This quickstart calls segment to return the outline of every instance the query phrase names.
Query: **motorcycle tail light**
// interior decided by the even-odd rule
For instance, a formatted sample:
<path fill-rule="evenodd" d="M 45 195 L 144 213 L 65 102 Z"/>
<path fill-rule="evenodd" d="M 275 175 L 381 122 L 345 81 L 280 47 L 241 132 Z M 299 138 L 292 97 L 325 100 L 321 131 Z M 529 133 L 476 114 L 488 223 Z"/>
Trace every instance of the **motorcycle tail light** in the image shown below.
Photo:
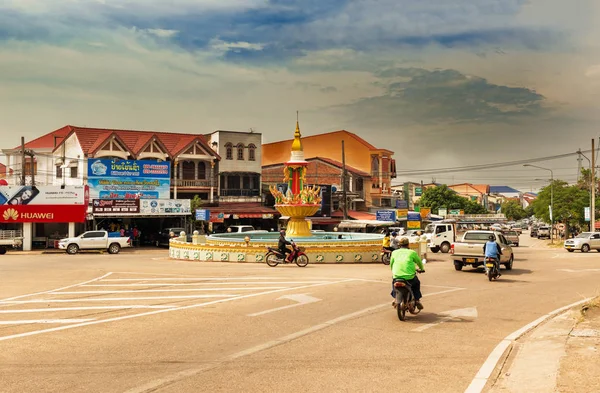
<path fill-rule="evenodd" d="M 395 282 L 394 285 L 397 288 L 403 287 L 406 285 L 402 282 Z"/>

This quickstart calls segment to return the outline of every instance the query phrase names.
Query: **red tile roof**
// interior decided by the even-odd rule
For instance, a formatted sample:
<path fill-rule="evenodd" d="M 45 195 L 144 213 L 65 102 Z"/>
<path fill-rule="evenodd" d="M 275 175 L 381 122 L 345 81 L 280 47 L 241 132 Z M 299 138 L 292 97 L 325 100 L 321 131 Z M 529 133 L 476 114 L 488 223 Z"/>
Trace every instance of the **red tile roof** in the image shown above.
<path fill-rule="evenodd" d="M 333 134 L 340 133 L 347 135 L 355 139 L 371 150 L 386 150 L 384 149 L 379 149 L 372 145 L 362 138 L 355 134 L 351 132 L 343 130 L 336 131 L 325 133 L 314 135 L 302 136 L 302 140 L 306 140 L 309 139 L 322 137 L 324 135 L 329 135 Z M 288 140 L 278 141 L 265 144 L 263 145 L 268 145 L 277 143 L 288 142 L 293 142 L 293 138 Z"/>
<path fill-rule="evenodd" d="M 28 149 L 53 149 L 64 140 L 64 139 L 71 131 L 70 126 L 66 126 L 47 134 L 28 142 L 26 142 L 25 147 Z M 19 145 L 13 149 L 19 149 L 22 147 Z"/>
<path fill-rule="evenodd" d="M 139 154 L 144 147 L 152 138 L 156 138 L 160 145 L 164 146 L 168 153 L 172 158 L 182 153 L 188 146 L 197 141 L 212 155 L 219 159 L 221 157 L 209 147 L 204 136 L 200 134 L 190 134 L 150 131 L 92 128 L 72 126 L 62 127 L 63 132 L 67 131 L 64 136 L 75 134 L 79 141 L 81 148 L 85 154 L 93 154 L 99 149 L 113 136 L 128 149 L 133 156 Z"/>

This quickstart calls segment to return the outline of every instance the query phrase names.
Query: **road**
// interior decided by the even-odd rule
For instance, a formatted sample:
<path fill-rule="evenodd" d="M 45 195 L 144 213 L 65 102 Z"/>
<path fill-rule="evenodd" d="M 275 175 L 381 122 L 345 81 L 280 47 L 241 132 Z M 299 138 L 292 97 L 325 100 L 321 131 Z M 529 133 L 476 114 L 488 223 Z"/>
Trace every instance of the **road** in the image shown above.
<path fill-rule="evenodd" d="M 447 255 L 435 254 L 422 277 L 425 311 L 400 323 L 391 304 L 389 267 L 382 265 L 310 265 L 306 268 L 252 264 L 178 262 L 167 259 L 165 251 L 141 254 L 97 255 L 7 255 L 0 257 L 0 369 L 3 392 L 229 392 L 320 392 L 349 391 L 382 392 L 403 389 L 398 384 L 408 384 L 413 392 L 463 392 L 501 338 L 555 309 L 599 292 L 600 265 L 597 253 L 569 253 L 560 249 L 550 249 L 526 234 L 522 236 L 523 247 L 515 248 L 516 259 L 513 271 L 505 271 L 499 281 L 489 283 L 483 274 L 469 269 L 457 273 Z"/>

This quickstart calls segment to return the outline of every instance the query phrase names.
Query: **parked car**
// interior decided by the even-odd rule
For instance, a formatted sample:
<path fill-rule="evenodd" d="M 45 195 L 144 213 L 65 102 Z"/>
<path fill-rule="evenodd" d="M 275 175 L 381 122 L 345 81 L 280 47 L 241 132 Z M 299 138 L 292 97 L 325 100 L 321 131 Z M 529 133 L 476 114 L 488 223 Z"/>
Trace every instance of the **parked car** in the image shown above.
<path fill-rule="evenodd" d="M 178 227 L 173 227 L 169 228 L 165 228 L 160 231 L 155 241 L 155 246 L 158 247 L 169 246 L 169 242 L 171 238 L 179 236 L 181 232 L 186 232 L 184 228 Z M 191 237 L 188 233 L 187 237 L 191 243 Z"/>
<path fill-rule="evenodd" d="M 502 233 L 506 239 L 507 240 L 511 242 L 515 247 L 519 247 L 519 234 L 517 231 L 511 230 L 505 231 L 507 230 L 503 231 L 502 232 Z"/>
<path fill-rule="evenodd" d="M 573 252 L 576 250 L 586 253 L 593 249 L 594 249 L 600 252 L 600 233 L 584 232 L 572 239 L 567 239 L 564 244 L 564 248 L 569 252 Z"/>
<path fill-rule="evenodd" d="M 263 230 L 256 230 L 253 226 L 249 225 L 232 225 L 227 228 L 227 233 L 232 233 L 253 232 L 267 232 L 269 231 Z"/>
<path fill-rule="evenodd" d="M 58 248 L 64 250 L 71 255 L 76 254 L 81 250 L 106 250 L 111 254 L 118 254 L 122 248 L 131 247 L 131 239 L 128 237 L 110 237 L 107 231 L 88 231 L 77 237 L 61 239 L 58 244 Z"/>
<path fill-rule="evenodd" d="M 538 239 L 547 238 L 549 239 L 550 237 L 550 227 L 548 226 L 542 226 L 537 229 L 537 235 Z"/>
<path fill-rule="evenodd" d="M 489 239 L 492 234 L 501 248 L 502 254 L 500 260 L 500 264 L 504 264 L 507 270 L 511 270 L 513 266 L 514 256 L 510 241 L 508 241 L 502 233 L 495 231 L 480 231 L 474 230 L 465 232 L 461 242 L 453 243 L 451 247 L 451 252 L 454 262 L 455 270 L 461 271 L 464 266 L 470 265 L 475 268 L 483 266 L 485 257 L 483 250 L 483 246 Z"/>

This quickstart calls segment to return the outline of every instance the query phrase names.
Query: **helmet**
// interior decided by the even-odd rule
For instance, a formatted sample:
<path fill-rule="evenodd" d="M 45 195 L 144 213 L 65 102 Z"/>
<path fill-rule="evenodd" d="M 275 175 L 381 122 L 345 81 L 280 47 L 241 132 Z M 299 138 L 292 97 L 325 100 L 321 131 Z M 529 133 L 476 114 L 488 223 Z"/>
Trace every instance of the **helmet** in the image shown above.
<path fill-rule="evenodd" d="M 393 231 L 395 232 L 393 232 L 390 234 L 394 237 L 397 236 L 397 232 Z"/>
<path fill-rule="evenodd" d="M 490 241 L 494 241 L 495 239 L 494 235 L 489 235 L 489 239 Z"/>
<path fill-rule="evenodd" d="M 404 238 L 401 238 L 399 242 L 400 246 L 408 246 L 409 244 L 409 239 L 406 237 L 402 237 Z"/>
<path fill-rule="evenodd" d="M 287 234 L 286 233 L 286 231 L 282 229 L 281 231 L 280 229 L 280 234 L 283 235 Z"/>

